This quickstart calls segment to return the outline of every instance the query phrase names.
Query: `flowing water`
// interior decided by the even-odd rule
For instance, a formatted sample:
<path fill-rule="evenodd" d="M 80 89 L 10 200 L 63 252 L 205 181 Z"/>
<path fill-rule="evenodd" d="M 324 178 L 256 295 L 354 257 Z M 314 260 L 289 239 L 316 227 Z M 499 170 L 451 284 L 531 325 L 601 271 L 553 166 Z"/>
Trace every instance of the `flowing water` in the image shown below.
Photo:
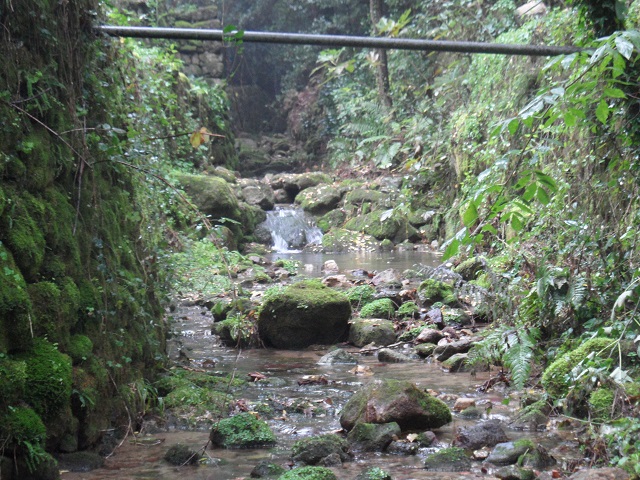
<path fill-rule="evenodd" d="M 233 399 L 252 405 L 268 404 L 277 406 L 278 416 L 267 421 L 278 437 L 278 445 L 269 449 L 243 450 L 203 449 L 208 461 L 198 466 L 173 467 L 162 459 L 169 446 L 179 443 L 185 444 L 195 450 L 205 448 L 210 428 L 187 432 L 176 427 L 141 432 L 139 442 L 130 437 L 107 459 L 104 468 L 85 473 L 65 472 L 61 477 L 66 480 L 139 479 L 226 480 L 247 478 L 255 465 L 264 459 L 288 467 L 291 445 L 302 437 L 340 431 L 339 417 L 341 409 L 353 392 L 374 379 L 389 378 L 408 380 L 423 388 L 431 390 L 451 406 L 457 397 L 472 397 L 484 412 L 483 419 L 496 418 L 508 421 L 519 405 L 517 398 L 511 398 L 499 387 L 486 393 L 479 393 L 477 387 L 490 378 L 493 372 L 479 372 L 475 374 L 445 372 L 438 364 L 423 360 L 397 364 L 382 364 L 373 356 L 359 355 L 356 349 L 342 345 L 357 355 L 360 367 L 368 373 L 363 375 L 354 372 L 354 365 L 317 365 L 318 359 L 327 352 L 328 347 L 311 348 L 303 351 L 284 351 L 268 349 L 237 350 L 223 347 L 216 336 L 211 334 L 212 316 L 206 309 L 194 306 L 181 306 L 169 315 L 174 334 L 169 346 L 169 357 L 182 367 L 234 374 L 236 378 L 249 379 L 248 374 L 258 372 L 267 378 L 233 393 Z M 381 453 L 358 453 L 353 461 L 333 469 L 339 479 L 351 479 L 369 467 L 377 466 L 389 472 L 395 480 L 424 479 L 489 478 L 478 461 L 472 472 L 447 474 L 426 471 L 422 467 L 425 456 L 437 449 L 449 445 L 458 427 L 478 422 L 464 419 L 455 413 L 453 422 L 435 431 L 437 439 L 432 448 L 420 450 L 418 455 L 410 456 Z M 282 258 L 299 261 L 304 275 L 319 276 L 325 260 L 334 259 L 342 271 L 360 269 L 372 272 L 393 268 L 401 272 L 417 264 L 436 265 L 439 261 L 433 254 L 413 251 L 402 252 L 332 255 L 290 252 L 299 245 L 286 239 L 281 245 L 283 251 L 273 254 L 272 259 Z M 306 230 L 315 228 L 306 221 L 292 222 L 289 213 L 275 211 L 270 218 L 285 222 L 271 225 L 274 233 L 286 233 L 287 238 L 299 237 L 310 238 Z M 529 437 L 551 449 L 558 444 L 558 434 L 528 433 Z M 308 375 L 323 376 L 327 382 L 315 385 L 299 384 Z M 304 232 L 291 236 L 288 227 L 296 222 Z M 517 439 L 522 433 L 509 430 L 510 439 Z M 575 449 L 568 457 L 580 455 Z"/>
<path fill-rule="evenodd" d="M 273 249 L 278 252 L 294 252 L 302 250 L 307 244 L 319 244 L 322 239 L 322 232 L 315 224 L 313 217 L 305 212 L 301 208 L 293 206 L 277 206 L 274 210 L 266 212 L 267 217 L 262 226 L 271 233 L 272 243 Z"/>

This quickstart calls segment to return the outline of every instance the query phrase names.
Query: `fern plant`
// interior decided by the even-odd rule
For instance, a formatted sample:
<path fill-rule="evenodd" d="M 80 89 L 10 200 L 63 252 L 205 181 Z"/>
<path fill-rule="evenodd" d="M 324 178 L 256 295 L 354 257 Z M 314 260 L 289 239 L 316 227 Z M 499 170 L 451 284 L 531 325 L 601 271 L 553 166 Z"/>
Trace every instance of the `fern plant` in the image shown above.
<path fill-rule="evenodd" d="M 509 370 L 514 387 L 521 390 L 530 377 L 532 364 L 537 352 L 537 345 L 541 334 L 539 329 L 528 325 L 520 324 L 514 326 L 504 324 L 495 327 L 479 342 L 471 349 L 468 359 L 469 365 L 476 365 L 482 363 L 488 363 L 501 365 Z"/>

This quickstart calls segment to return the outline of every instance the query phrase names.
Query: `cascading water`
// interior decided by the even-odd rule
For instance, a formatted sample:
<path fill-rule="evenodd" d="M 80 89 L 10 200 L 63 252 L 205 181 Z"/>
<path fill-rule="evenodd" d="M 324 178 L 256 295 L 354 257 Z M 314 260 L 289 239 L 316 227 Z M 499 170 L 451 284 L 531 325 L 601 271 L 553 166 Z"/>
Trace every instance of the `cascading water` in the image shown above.
<path fill-rule="evenodd" d="M 277 206 L 274 210 L 266 212 L 267 217 L 262 226 L 271 233 L 273 251 L 283 253 L 302 250 L 307 245 L 321 243 L 322 237 L 322 232 L 315 224 L 313 217 L 300 208 L 293 206 Z"/>

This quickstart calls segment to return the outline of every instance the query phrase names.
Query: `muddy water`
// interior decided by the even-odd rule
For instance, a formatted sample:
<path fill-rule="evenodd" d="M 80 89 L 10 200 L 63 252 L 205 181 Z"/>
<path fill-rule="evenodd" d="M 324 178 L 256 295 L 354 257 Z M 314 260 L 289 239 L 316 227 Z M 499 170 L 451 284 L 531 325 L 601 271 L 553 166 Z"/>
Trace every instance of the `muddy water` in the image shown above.
<path fill-rule="evenodd" d="M 350 350 L 358 356 L 359 365 L 369 371 L 368 376 L 353 373 L 353 365 L 317 365 L 318 359 L 328 351 L 326 347 L 312 348 L 302 351 L 283 351 L 259 349 L 238 351 L 221 346 L 217 337 L 211 334 L 212 319 L 210 312 L 198 307 L 182 306 L 169 315 L 175 335 L 170 345 L 169 357 L 183 367 L 233 374 L 238 378 L 248 378 L 248 373 L 259 372 L 268 378 L 233 391 L 233 399 L 245 399 L 249 405 L 263 404 L 280 405 L 284 411 L 276 418 L 267 420 L 279 439 L 277 446 L 271 449 L 249 450 L 207 450 L 208 427 L 197 431 L 182 431 L 176 428 L 140 435 L 139 441 L 129 438 L 106 460 L 104 468 L 87 473 L 62 473 L 63 480 L 142 479 L 223 480 L 247 478 L 255 465 L 262 460 L 269 460 L 284 466 L 288 465 L 291 445 L 297 440 L 313 435 L 338 431 L 340 410 L 353 392 L 374 379 L 387 378 L 410 380 L 420 387 L 432 390 L 451 406 L 457 396 L 473 397 L 477 405 L 485 411 L 484 418 L 497 418 L 508 421 L 518 406 L 517 398 L 505 404 L 506 393 L 498 388 L 487 393 L 478 393 L 477 388 L 495 372 L 479 372 L 473 376 L 468 373 L 446 373 L 437 364 L 422 360 L 399 364 L 385 364 L 378 362 L 375 356 L 358 355 L 355 349 Z M 468 474 L 439 474 L 422 469 L 424 457 L 436 449 L 449 445 L 457 428 L 474 422 L 455 415 L 452 423 L 435 431 L 437 441 L 433 448 L 421 450 L 417 456 L 402 456 L 383 453 L 358 454 L 353 461 L 333 469 L 339 479 L 352 479 L 368 467 L 378 466 L 389 472 L 395 480 L 423 479 L 488 478 L 480 463 Z M 173 467 L 162 459 L 170 446 L 178 443 L 186 444 L 195 450 L 203 448 L 207 461 L 199 466 Z M 328 383 L 315 385 L 298 385 L 305 375 L 323 376 Z M 558 443 L 558 437 L 535 434 L 535 440 L 551 449 Z M 300 413 L 295 413 L 293 406 L 300 398 L 310 405 Z M 382 263 L 376 261 L 372 267 L 357 267 L 379 270 L 390 264 L 388 258 Z M 319 266 L 327 258 L 317 257 L 312 263 L 309 258 L 299 260 Z M 508 436 L 514 440 L 522 434 L 509 430 Z M 415 258 L 402 257 L 402 261 L 415 263 Z M 343 268 L 344 263 L 334 257 Z"/>

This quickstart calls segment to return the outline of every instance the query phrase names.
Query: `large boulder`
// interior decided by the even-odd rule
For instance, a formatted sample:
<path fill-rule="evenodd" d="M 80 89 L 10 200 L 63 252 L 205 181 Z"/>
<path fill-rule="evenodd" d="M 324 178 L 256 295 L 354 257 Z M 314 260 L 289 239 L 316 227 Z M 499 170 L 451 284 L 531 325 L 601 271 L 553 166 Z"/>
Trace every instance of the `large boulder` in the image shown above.
<path fill-rule="evenodd" d="M 351 459 L 347 441 L 343 438 L 335 434 L 326 434 L 298 440 L 293 444 L 291 454 L 292 459 L 296 462 L 301 462 L 307 465 L 318 465 L 322 460 L 331 455 L 338 455 L 341 461 L 346 461 Z"/>
<path fill-rule="evenodd" d="M 352 449 L 356 451 L 382 451 L 396 438 L 400 435 L 401 429 L 397 423 L 393 422 L 385 424 L 363 423 L 358 423 L 349 433 L 347 437 Z"/>
<path fill-rule="evenodd" d="M 302 191 L 296 196 L 295 201 L 298 204 L 306 211 L 314 215 L 323 215 L 336 208 L 341 199 L 341 194 L 337 189 L 329 185 L 320 185 L 308 188 Z"/>
<path fill-rule="evenodd" d="M 264 210 L 269 210 L 273 209 L 275 203 L 275 199 L 273 191 L 269 186 L 256 180 L 250 179 L 243 179 L 240 183 L 242 196 L 247 204 L 259 207 Z"/>
<path fill-rule="evenodd" d="M 499 420 L 491 420 L 471 426 L 459 428 L 452 445 L 469 450 L 476 450 L 485 447 L 492 447 L 500 443 L 507 442 L 508 438 L 502 424 Z"/>
<path fill-rule="evenodd" d="M 319 280 L 305 280 L 273 293 L 267 294 L 258 317 L 258 328 L 260 337 L 267 346 L 283 349 L 305 348 L 313 344 L 332 344 L 342 341 L 346 338 L 349 327 L 348 323 L 351 313 L 351 305 L 346 295 L 323 285 Z"/>
<path fill-rule="evenodd" d="M 403 429 L 430 429 L 440 427 L 450 422 L 452 418 L 450 410 L 445 403 L 420 389 L 411 382 L 389 379 L 371 382 L 355 393 L 344 406 L 340 419 L 341 426 L 347 430 L 351 430 L 357 423 L 385 423 L 396 422 Z"/>
<path fill-rule="evenodd" d="M 378 346 L 386 346 L 396 342 L 396 336 L 393 322 L 389 320 L 379 319 L 357 319 L 352 322 L 349 333 L 349 342 L 356 346 L 361 347 L 373 343 Z"/>
<path fill-rule="evenodd" d="M 199 175 L 180 175 L 178 179 L 180 183 L 189 195 L 194 203 L 203 213 L 211 216 L 215 219 L 225 217 L 237 220 L 241 220 L 240 215 L 238 201 L 231 187 L 224 179 L 215 176 Z"/>

